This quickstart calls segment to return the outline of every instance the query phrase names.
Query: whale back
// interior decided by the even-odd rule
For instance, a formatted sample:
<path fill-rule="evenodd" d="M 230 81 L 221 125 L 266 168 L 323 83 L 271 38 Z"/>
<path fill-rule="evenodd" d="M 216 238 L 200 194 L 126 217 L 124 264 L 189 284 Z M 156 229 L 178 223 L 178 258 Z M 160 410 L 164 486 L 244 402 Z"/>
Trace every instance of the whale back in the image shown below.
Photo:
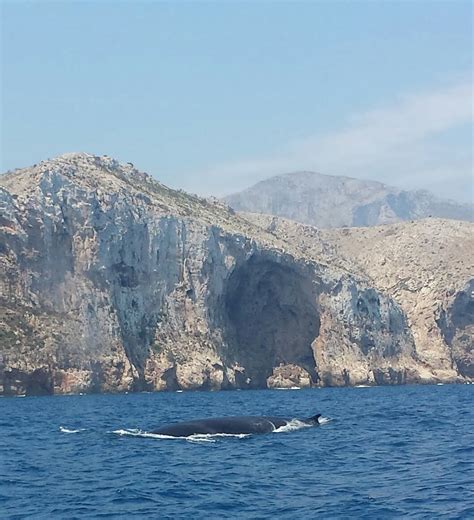
<path fill-rule="evenodd" d="M 231 417 L 213 418 L 189 421 L 165 426 L 153 431 L 152 433 L 180 437 L 187 437 L 192 435 L 209 434 L 241 434 L 268 433 L 279 427 L 277 424 L 265 417 L 253 416 L 243 416 L 241 417 Z M 280 424 L 285 424 L 285 421 Z"/>
<path fill-rule="evenodd" d="M 292 419 L 288 418 L 265 416 L 235 416 L 231 417 L 210 418 L 188 421 L 176 424 L 166 425 L 158 429 L 152 431 L 151 433 L 176 437 L 188 437 L 194 435 L 217 434 L 252 434 L 269 433 L 289 423 Z M 314 416 L 303 420 L 306 424 L 315 425 L 319 424 L 320 413 Z"/>

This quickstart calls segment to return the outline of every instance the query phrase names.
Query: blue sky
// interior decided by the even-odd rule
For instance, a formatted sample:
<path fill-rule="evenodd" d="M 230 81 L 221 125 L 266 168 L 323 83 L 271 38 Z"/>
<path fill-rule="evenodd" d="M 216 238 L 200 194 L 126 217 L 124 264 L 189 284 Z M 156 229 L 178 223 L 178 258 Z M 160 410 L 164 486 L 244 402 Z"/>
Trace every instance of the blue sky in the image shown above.
<path fill-rule="evenodd" d="M 377 180 L 407 188 L 430 188 L 437 194 L 468 201 L 472 196 L 472 4 L 468 1 L 406 1 L 206 2 L 97 1 L 93 2 L 2 1 L 2 39 L 1 170 L 26 166 L 65 152 L 78 151 L 109 155 L 133 163 L 168 185 L 199 193 L 219 195 L 242 189 L 265 177 L 294 170 L 311 170 Z"/>

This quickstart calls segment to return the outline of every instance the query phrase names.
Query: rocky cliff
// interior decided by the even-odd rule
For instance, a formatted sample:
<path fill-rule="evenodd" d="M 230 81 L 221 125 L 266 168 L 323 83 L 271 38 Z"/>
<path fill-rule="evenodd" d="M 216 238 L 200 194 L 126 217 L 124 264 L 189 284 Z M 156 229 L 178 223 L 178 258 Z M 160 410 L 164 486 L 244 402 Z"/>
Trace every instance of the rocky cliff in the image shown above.
<path fill-rule="evenodd" d="M 1 176 L 0 205 L 0 390 L 4 395 L 112 391 L 245 388 L 414 382 L 463 380 L 463 374 L 452 367 L 441 371 L 420 356 L 405 313 L 396 301 L 379 290 L 364 272 L 308 254 L 303 244 L 279 238 L 273 229 L 267 230 L 233 213 L 228 207 L 169 189 L 129 164 L 120 164 L 111 158 L 80 154 L 70 154 Z M 463 349 L 462 314 L 454 310 L 465 301 L 460 298 L 438 316 L 451 350 Z"/>
<path fill-rule="evenodd" d="M 474 374 L 474 224 L 450 220 L 430 219 L 373 228 L 352 228 L 329 230 L 321 230 L 281 218 L 256 214 L 245 214 L 246 218 L 289 243 L 297 244 L 306 257 L 346 269 L 368 279 L 373 287 L 391 297 L 399 304 L 405 315 L 414 339 L 416 354 L 419 361 L 441 380 L 452 378 L 455 373 L 472 380 Z"/>
<path fill-rule="evenodd" d="M 377 182 L 337 176 L 330 176 L 312 172 L 296 172 L 269 178 L 241 192 L 229 196 L 224 199 L 234 210 L 276 215 L 321 228 L 358 227 L 379 225 L 432 217 L 474 221 L 474 206 L 437 198 L 425 190 L 406 191 Z"/>

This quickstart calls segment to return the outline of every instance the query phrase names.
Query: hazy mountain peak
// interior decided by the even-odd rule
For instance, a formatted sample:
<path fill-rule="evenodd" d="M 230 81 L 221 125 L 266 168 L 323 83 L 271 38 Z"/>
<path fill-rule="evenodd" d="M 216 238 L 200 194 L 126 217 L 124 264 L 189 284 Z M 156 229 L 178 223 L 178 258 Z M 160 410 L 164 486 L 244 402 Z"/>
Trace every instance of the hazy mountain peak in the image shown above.
<path fill-rule="evenodd" d="M 223 199 L 233 208 L 239 211 L 262 213 L 276 215 L 319 227 L 326 228 L 380 225 L 428 217 L 436 217 L 470 221 L 474 220 L 473 206 L 452 201 L 439 199 L 426 190 L 415 190 L 409 191 L 386 185 L 377 181 L 358 179 L 348 177 L 324 175 L 320 173 L 305 171 L 299 171 L 275 176 L 260 182 L 241 192 L 227 196 Z"/>

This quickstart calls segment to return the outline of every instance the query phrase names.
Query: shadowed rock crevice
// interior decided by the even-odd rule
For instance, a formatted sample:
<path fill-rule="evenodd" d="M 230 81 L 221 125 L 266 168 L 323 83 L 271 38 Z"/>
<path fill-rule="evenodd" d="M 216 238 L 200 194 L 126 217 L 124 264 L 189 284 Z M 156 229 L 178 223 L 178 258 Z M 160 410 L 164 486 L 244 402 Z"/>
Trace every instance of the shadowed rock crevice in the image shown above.
<path fill-rule="evenodd" d="M 437 322 L 446 341 L 452 350 L 452 356 L 457 366 L 459 372 L 463 375 L 470 378 L 474 377 L 474 278 L 466 284 L 463 290 L 459 291 L 454 297 L 451 304 L 445 309 L 441 311 L 440 317 Z"/>
<path fill-rule="evenodd" d="M 3 377 L 3 395 L 49 395 L 54 393 L 52 373 L 46 369 L 37 369 L 29 373 L 16 369 L 5 371 Z"/>
<path fill-rule="evenodd" d="M 227 332 L 229 343 L 245 371 L 242 375 L 240 385 L 255 388 L 266 387 L 267 378 L 272 374 L 273 368 L 282 365 L 293 364 L 304 368 L 315 382 L 317 377 L 311 344 L 319 334 L 320 320 L 317 305 L 317 289 L 310 278 L 301 274 L 295 266 L 287 266 L 267 258 L 255 256 L 233 272 L 229 279 L 224 302 L 228 325 Z"/>

